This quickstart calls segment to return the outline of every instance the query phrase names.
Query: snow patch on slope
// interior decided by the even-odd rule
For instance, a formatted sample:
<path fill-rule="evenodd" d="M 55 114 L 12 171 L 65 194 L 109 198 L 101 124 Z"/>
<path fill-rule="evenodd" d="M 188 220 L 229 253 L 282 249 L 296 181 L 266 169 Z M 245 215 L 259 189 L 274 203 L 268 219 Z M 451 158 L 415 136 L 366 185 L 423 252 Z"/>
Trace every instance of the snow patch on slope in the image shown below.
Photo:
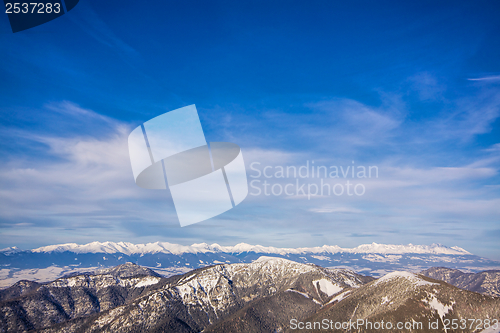
<path fill-rule="evenodd" d="M 381 305 L 387 304 L 391 304 L 391 302 L 388 296 L 383 296 L 385 297 L 382 297 Z"/>
<path fill-rule="evenodd" d="M 326 279 L 319 279 L 321 280 L 317 280 L 313 281 L 313 285 L 316 287 L 318 283 L 319 285 L 319 289 L 326 294 L 326 295 L 331 296 L 343 290 L 343 288 L 336 284 L 334 284 L 330 281 Z"/>
<path fill-rule="evenodd" d="M 274 261 L 279 262 L 283 261 L 287 262 L 291 262 L 291 261 L 279 257 L 261 256 L 259 258 L 253 261 L 253 263 L 268 262 L 272 262 Z"/>
<path fill-rule="evenodd" d="M 311 255 L 311 257 L 318 260 L 328 261 L 332 260 L 330 258 L 326 256 L 316 255 Z"/>
<path fill-rule="evenodd" d="M 413 284 L 417 286 L 434 285 L 438 285 L 438 284 L 430 282 L 427 281 L 417 276 L 416 274 L 404 271 L 396 271 L 385 275 L 374 282 L 373 286 L 375 286 L 381 283 L 383 283 L 391 281 L 395 279 L 402 278 L 406 279 L 413 283 Z"/>
<path fill-rule="evenodd" d="M 453 310 L 453 305 L 455 304 L 454 300 L 451 305 L 445 305 L 440 302 L 436 297 L 436 296 L 432 294 L 429 296 L 431 296 L 430 300 L 426 299 L 423 299 L 423 302 L 427 303 L 430 307 L 436 311 L 441 319 L 442 322 L 444 317 L 449 311 Z"/>
<path fill-rule="evenodd" d="M 156 277 L 146 277 L 148 278 L 143 278 L 140 282 L 135 285 L 136 288 L 143 287 L 156 284 L 160 281 L 160 278 Z"/>
<path fill-rule="evenodd" d="M 330 300 L 327 304 L 333 303 L 333 302 L 337 301 L 339 302 L 348 297 L 351 292 L 351 290 L 348 290 L 336 296 Z"/>

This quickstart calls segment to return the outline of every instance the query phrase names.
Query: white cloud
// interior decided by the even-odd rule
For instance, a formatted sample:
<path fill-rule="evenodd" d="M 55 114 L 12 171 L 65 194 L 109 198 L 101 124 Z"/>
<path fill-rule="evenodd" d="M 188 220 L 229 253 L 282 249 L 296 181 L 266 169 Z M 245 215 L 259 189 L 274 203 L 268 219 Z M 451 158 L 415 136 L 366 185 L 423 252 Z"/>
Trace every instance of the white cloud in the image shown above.
<path fill-rule="evenodd" d="M 497 144 L 492 145 L 490 148 L 486 149 L 485 150 L 485 151 L 492 152 L 500 152 L 500 143 L 495 143 Z"/>
<path fill-rule="evenodd" d="M 445 84 L 440 83 L 435 76 L 427 72 L 424 72 L 416 74 L 409 79 L 412 84 L 412 90 L 417 92 L 421 100 L 425 101 L 430 100 L 441 98 L 443 93 L 446 89 Z"/>
<path fill-rule="evenodd" d="M 492 125 L 500 116 L 500 93 L 496 91 L 488 91 L 473 98 L 465 98 L 456 102 L 452 110 L 442 114 L 436 119 L 423 124 L 422 133 L 435 141 L 441 141 L 454 139 L 460 141 L 469 141 L 474 137 L 479 134 L 489 133 L 492 129 Z"/>
<path fill-rule="evenodd" d="M 79 117 L 91 118 L 94 127 L 108 132 L 97 136 L 60 136 L 56 134 L 34 133 L 19 130 L 10 132 L 14 139 L 20 137 L 24 140 L 43 144 L 48 148 L 40 154 L 22 158 L 12 157 L 0 167 L 0 179 L 2 183 L 0 194 L 0 217 L 3 227 L 29 225 L 33 227 L 82 228 L 94 227 L 103 228 L 122 228 L 121 223 L 135 221 L 139 229 L 142 222 L 159 223 L 177 225 L 177 219 L 167 191 L 152 191 L 141 189 L 135 185 L 128 155 L 127 138 L 130 131 L 129 125 L 97 114 L 90 110 L 85 110 L 71 103 L 60 103 L 55 106 L 67 117 L 77 121 Z M 154 209 L 150 209 L 151 204 L 158 206 Z"/>
<path fill-rule="evenodd" d="M 487 76 L 475 78 L 469 78 L 466 80 L 473 81 L 500 81 L 500 75 L 494 75 L 490 76 Z"/>
<path fill-rule="evenodd" d="M 321 112 L 315 116 L 321 126 L 315 125 L 315 128 L 306 127 L 302 129 L 304 137 L 310 136 L 319 137 L 326 143 L 331 145 L 332 142 L 336 142 L 345 149 L 350 149 L 354 146 L 375 146 L 381 144 L 394 137 L 396 131 L 403 123 L 405 112 L 405 106 L 398 97 L 388 95 L 383 97 L 383 104 L 379 107 L 372 107 L 350 99 L 339 99 L 306 104 L 306 106 Z M 307 131 L 307 135 L 303 132 Z"/>

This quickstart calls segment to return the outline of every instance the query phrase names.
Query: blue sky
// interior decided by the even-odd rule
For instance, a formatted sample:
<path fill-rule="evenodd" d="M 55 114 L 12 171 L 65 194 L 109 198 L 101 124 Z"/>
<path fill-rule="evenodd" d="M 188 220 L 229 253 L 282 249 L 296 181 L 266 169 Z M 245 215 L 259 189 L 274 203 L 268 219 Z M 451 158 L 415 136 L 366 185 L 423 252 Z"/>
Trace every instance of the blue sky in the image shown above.
<path fill-rule="evenodd" d="M 13 35 L 6 14 L 0 20 L 0 160 L 0 245 L 27 248 L 65 242 L 115 241 L 146 242 L 159 240 L 183 244 L 202 242 L 232 245 L 240 242 L 287 247 L 331 245 L 350 247 L 365 243 L 427 244 L 438 243 L 461 247 L 480 255 L 500 260 L 500 36 L 499 4 L 494 2 L 426 2 L 254 1 L 250 2 L 208 1 L 159 1 L 149 5 L 126 4 L 122 2 L 82 0 L 71 12 L 49 23 Z M 311 161 L 325 166 L 374 165 L 379 168 L 379 178 L 362 180 L 367 191 L 363 196 L 296 197 L 250 196 L 235 209 L 208 221 L 180 229 L 168 191 L 152 191 L 139 188 L 134 183 L 125 141 L 132 128 L 160 114 L 192 103 L 197 106 L 207 141 L 228 141 L 240 144 L 247 167 L 255 161 L 268 166 L 299 166 Z"/>

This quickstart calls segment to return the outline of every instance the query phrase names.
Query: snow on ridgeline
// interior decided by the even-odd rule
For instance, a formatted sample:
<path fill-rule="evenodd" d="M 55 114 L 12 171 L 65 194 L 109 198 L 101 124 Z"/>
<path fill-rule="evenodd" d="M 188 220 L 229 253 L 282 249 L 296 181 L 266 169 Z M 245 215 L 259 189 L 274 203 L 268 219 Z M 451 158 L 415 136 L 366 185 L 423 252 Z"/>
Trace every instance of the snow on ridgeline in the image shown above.
<path fill-rule="evenodd" d="M 10 255 L 18 252 L 22 252 L 23 251 L 19 249 L 15 246 L 11 247 L 5 248 L 4 249 L 0 249 L 0 253 L 2 253 L 6 255 Z"/>
<path fill-rule="evenodd" d="M 424 245 L 390 245 L 373 243 L 371 244 L 364 244 L 354 248 L 342 248 L 338 246 L 325 245 L 321 247 L 301 248 L 285 248 L 267 247 L 259 245 L 250 245 L 245 243 L 241 243 L 234 246 L 223 246 L 214 243 L 210 245 L 205 243 L 194 244 L 187 246 L 165 242 L 158 242 L 143 244 L 134 244 L 126 242 L 93 242 L 88 244 L 80 245 L 72 243 L 46 246 L 31 250 L 33 252 L 63 252 L 67 251 L 75 253 L 121 253 L 129 255 L 134 254 L 159 253 L 164 253 L 178 255 L 186 253 L 238 253 L 249 252 L 284 255 L 289 254 L 320 253 L 364 253 L 397 254 L 413 253 L 422 254 L 438 254 L 467 255 L 472 254 L 467 251 L 459 247 L 447 247 L 440 244 Z"/>
<path fill-rule="evenodd" d="M 405 279 L 417 286 L 434 285 L 438 285 L 435 283 L 433 283 L 425 280 L 413 273 L 404 271 L 396 271 L 389 273 L 378 279 L 373 282 L 373 286 L 379 285 L 379 284 L 395 280 L 396 279 Z"/>

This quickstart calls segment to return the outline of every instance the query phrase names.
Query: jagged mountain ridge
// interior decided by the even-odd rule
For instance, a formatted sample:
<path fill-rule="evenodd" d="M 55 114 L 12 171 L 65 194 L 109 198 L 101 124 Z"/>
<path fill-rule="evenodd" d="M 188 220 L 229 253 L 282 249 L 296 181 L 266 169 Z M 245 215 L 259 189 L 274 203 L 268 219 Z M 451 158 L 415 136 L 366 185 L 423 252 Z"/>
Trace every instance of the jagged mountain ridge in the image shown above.
<path fill-rule="evenodd" d="M 447 247 L 437 244 L 429 246 L 417 245 L 401 245 L 367 244 L 351 249 L 347 249 L 336 246 L 326 246 L 310 248 L 287 249 L 240 244 L 230 247 L 225 247 L 215 244 L 195 244 L 188 246 L 160 242 L 144 244 L 135 244 L 120 242 L 95 242 L 82 245 L 72 244 L 54 245 L 26 251 L 11 248 L 0 251 L 0 287 L 5 287 L 23 279 L 41 282 L 52 280 L 72 272 L 76 273 L 101 267 L 112 267 L 129 262 L 148 267 L 163 275 L 184 273 L 192 269 L 223 263 L 249 263 L 264 255 L 270 255 L 298 262 L 314 264 L 325 267 L 347 267 L 363 274 L 369 274 L 376 277 L 395 270 L 406 270 L 417 272 L 436 266 L 445 266 L 472 272 L 491 269 L 500 269 L 500 263 L 476 256 L 459 247 Z"/>
<path fill-rule="evenodd" d="M 101 270 L 97 272 L 65 277 L 48 283 L 41 284 L 28 281 L 20 281 L 11 287 L 0 291 L 1 307 L 0 314 L 1 332 L 25 331 L 34 329 L 75 318 L 89 315 L 114 308 L 138 297 L 152 286 L 167 280 L 149 269 L 129 263 L 111 269 Z"/>
<path fill-rule="evenodd" d="M 293 319 L 303 322 L 321 322 L 325 317 L 331 322 L 361 319 L 374 322 L 383 320 L 390 323 L 418 321 L 426 325 L 430 322 L 436 322 L 439 327 L 431 330 L 424 326 L 416 332 L 455 332 L 442 328 L 446 320 L 469 318 L 500 318 L 500 298 L 483 295 L 459 289 L 444 282 L 420 275 L 407 272 L 394 272 L 376 280 L 342 269 L 327 269 L 309 264 L 304 264 L 273 257 L 262 257 L 250 264 L 224 264 L 197 269 L 186 274 L 167 278 L 159 278 L 153 271 L 148 275 L 149 270 L 129 264 L 102 271 L 95 275 L 80 275 L 60 279 L 38 287 L 30 285 L 24 294 L 7 296 L 0 304 L 0 332 L 24 332 L 31 329 L 40 332 L 206 332 L 293 332 L 291 324 Z M 121 302 L 111 303 L 117 284 L 122 285 L 126 290 Z M 97 308 L 92 306 L 93 299 L 85 296 L 100 291 Z M 361 328 L 355 332 L 369 332 L 374 330 Z M 460 332 L 477 332 L 482 330 L 465 329 Z M 73 296 L 73 303 L 68 301 L 67 295 Z M 63 316 L 56 311 L 64 312 L 72 316 Z M 87 294 L 81 293 L 87 287 Z M 400 332 L 413 330 L 396 330 Z"/>
<path fill-rule="evenodd" d="M 96 280 L 92 286 L 83 284 L 90 278 L 86 275 L 81 275 L 59 279 L 20 296 L 0 303 L 1 322 L 5 325 L 4 330 L 15 332 L 46 327 L 43 332 L 60 332 L 91 331 L 118 332 L 147 331 L 198 332 L 204 328 L 237 311 L 252 301 L 263 299 L 288 290 L 295 295 L 308 295 L 305 308 L 313 310 L 326 303 L 334 294 L 343 290 L 358 287 L 373 278 L 361 276 L 347 270 L 331 270 L 312 265 L 303 264 L 277 258 L 263 257 L 253 263 L 247 264 L 226 264 L 198 269 L 183 275 L 164 279 L 153 276 L 143 276 L 143 279 L 157 279 L 156 283 L 150 282 L 147 287 L 137 288 L 142 280 L 133 280 L 135 284 L 121 282 L 135 298 L 124 298 L 122 303 L 104 307 L 99 311 L 95 311 L 95 307 L 89 306 L 92 302 L 81 294 L 81 289 L 85 287 L 94 294 L 100 290 L 112 291 L 111 287 L 115 287 L 108 279 L 109 274 L 94 275 Z M 48 288 L 52 294 L 62 298 L 52 299 L 53 309 L 47 312 L 47 302 L 33 303 L 32 299 Z M 72 310 L 67 300 L 57 288 L 69 293 L 73 293 L 81 305 L 80 311 Z M 22 309 L 31 316 L 15 317 L 13 313 L 24 313 L 14 309 L 25 303 Z M 44 318 L 40 323 L 36 320 L 43 310 L 36 305 L 43 308 Z M 71 316 L 64 316 L 63 313 L 77 313 Z M 99 300 L 108 300 L 102 296 Z"/>
<path fill-rule="evenodd" d="M 393 331 L 400 332 L 483 332 L 498 333 L 500 330 L 486 330 L 483 323 L 485 319 L 491 320 L 500 318 L 500 298 L 480 294 L 460 289 L 445 282 L 429 278 L 422 275 L 405 272 L 394 272 L 384 276 L 357 289 L 343 293 L 335 298 L 328 304 L 311 316 L 302 321 L 305 329 L 300 332 L 318 332 L 313 329 L 307 329 L 307 322 L 311 326 L 327 318 L 331 332 L 346 332 L 346 330 L 335 326 L 335 323 L 356 322 L 355 326 L 348 326 L 355 332 Z M 377 329 L 373 324 L 385 322 L 385 330 Z M 476 322 L 471 327 L 469 319 L 482 319 L 481 326 Z M 294 332 L 294 326 L 290 326 L 285 332 Z M 453 319 L 457 323 L 459 328 L 452 328 Z M 398 323 L 403 323 L 402 329 L 397 327 Z M 409 328 L 404 329 L 406 323 L 410 323 Z M 434 323 L 437 327 L 429 327 L 430 323 Z M 463 322 L 464 318 L 467 322 L 462 328 Z M 392 328 L 388 328 L 389 322 Z"/>
<path fill-rule="evenodd" d="M 477 273 L 465 273 L 459 270 L 442 267 L 435 267 L 422 271 L 421 274 L 435 279 L 444 281 L 460 288 L 492 296 L 500 297 L 500 270 L 485 271 Z"/>

